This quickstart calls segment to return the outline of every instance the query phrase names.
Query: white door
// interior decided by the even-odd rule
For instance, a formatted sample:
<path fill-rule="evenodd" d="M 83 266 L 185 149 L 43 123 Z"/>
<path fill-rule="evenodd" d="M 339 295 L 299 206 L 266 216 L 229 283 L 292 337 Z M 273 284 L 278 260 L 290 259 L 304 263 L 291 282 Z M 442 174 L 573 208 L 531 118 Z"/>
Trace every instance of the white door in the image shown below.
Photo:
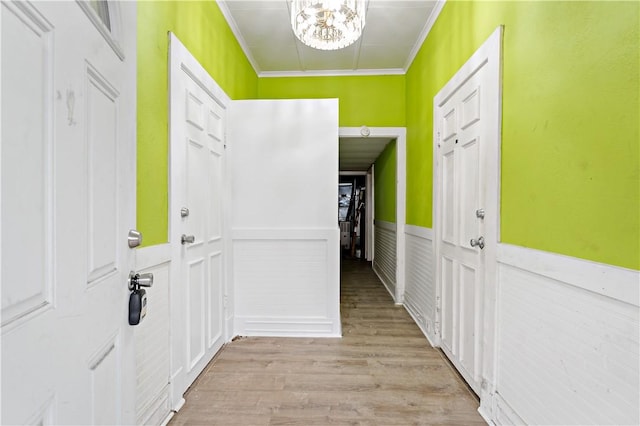
<path fill-rule="evenodd" d="M 83 2 L 2 2 L 1 7 L 1 96 L 2 100 L 1 165 L 2 386 L 2 424 L 121 424 L 134 422 L 132 330 L 127 321 L 128 293 L 126 280 L 133 263 L 133 250 L 127 246 L 127 232 L 135 223 L 135 49 L 136 9 L 133 3 L 91 5 Z"/>
<path fill-rule="evenodd" d="M 184 336 L 181 344 L 182 350 L 184 375 L 178 380 L 182 383 L 180 394 L 190 385 L 222 346 L 224 342 L 224 297 L 223 182 L 223 167 L 226 111 L 222 100 L 208 88 L 213 80 L 207 75 L 203 75 L 201 68 L 191 61 L 195 61 L 189 54 L 190 62 L 172 68 L 171 83 L 171 121 L 172 131 L 171 148 L 172 162 L 171 215 L 172 219 L 171 242 L 177 261 L 177 278 L 171 289 L 180 295 L 182 308 L 177 311 L 178 332 Z M 178 40 L 174 36 L 171 41 L 172 55 L 177 48 Z M 181 52 L 188 54 L 182 45 Z"/>
<path fill-rule="evenodd" d="M 338 178 L 338 99 L 333 99 L 292 100 L 233 100 L 228 112 L 228 161 L 232 184 L 231 221 L 233 267 L 232 271 L 234 322 L 234 333 L 241 335 L 316 337 L 336 337 L 341 335 L 339 302 L 340 298 L 339 266 L 340 238 L 337 216 Z"/>
<path fill-rule="evenodd" d="M 457 75 L 458 85 L 455 79 L 440 103 L 436 102 L 434 114 L 437 132 L 435 153 L 436 165 L 436 256 L 441 302 L 441 347 L 476 393 L 480 394 L 480 385 L 482 380 L 483 322 L 483 312 L 485 292 L 486 245 L 495 245 L 495 231 L 487 232 L 485 215 L 491 215 L 494 222 L 497 212 L 487 194 L 487 173 L 497 173 L 487 169 L 487 145 L 496 142 L 490 138 L 497 115 L 488 113 L 491 109 L 488 103 L 495 95 L 491 95 L 489 67 L 481 65 L 466 75 Z"/>

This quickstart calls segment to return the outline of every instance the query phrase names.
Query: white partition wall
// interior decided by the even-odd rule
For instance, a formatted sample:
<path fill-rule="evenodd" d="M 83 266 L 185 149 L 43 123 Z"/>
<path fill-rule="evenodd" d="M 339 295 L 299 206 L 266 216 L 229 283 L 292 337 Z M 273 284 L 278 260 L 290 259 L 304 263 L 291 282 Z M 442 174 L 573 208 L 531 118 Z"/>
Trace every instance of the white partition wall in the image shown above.
<path fill-rule="evenodd" d="M 341 335 L 339 304 L 339 230 L 337 220 L 338 156 L 338 101 L 334 99 L 318 100 L 268 100 L 232 102 L 228 117 L 228 153 L 231 164 L 232 223 L 232 242 L 235 333 L 239 335 L 303 336 L 337 336 Z"/>

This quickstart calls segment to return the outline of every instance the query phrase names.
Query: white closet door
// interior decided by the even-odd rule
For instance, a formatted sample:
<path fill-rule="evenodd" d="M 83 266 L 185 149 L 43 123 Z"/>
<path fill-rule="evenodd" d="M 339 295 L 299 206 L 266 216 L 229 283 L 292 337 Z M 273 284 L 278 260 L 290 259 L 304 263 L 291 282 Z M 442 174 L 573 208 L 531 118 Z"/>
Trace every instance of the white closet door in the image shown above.
<path fill-rule="evenodd" d="M 232 176 L 233 278 L 235 294 L 235 333 L 247 335 L 334 336 L 340 334 L 339 304 L 339 232 L 337 218 L 338 167 L 338 101 L 334 99 L 317 100 L 281 100 L 233 101 L 229 112 L 228 133 L 230 164 Z"/>

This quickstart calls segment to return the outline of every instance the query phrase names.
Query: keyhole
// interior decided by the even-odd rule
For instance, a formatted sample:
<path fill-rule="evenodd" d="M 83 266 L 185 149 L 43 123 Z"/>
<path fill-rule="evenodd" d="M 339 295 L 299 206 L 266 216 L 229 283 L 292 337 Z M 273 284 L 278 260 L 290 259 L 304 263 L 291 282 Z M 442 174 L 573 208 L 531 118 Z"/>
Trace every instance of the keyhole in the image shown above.
<path fill-rule="evenodd" d="M 455 144 L 458 144 L 458 139 L 456 139 L 455 142 Z"/>

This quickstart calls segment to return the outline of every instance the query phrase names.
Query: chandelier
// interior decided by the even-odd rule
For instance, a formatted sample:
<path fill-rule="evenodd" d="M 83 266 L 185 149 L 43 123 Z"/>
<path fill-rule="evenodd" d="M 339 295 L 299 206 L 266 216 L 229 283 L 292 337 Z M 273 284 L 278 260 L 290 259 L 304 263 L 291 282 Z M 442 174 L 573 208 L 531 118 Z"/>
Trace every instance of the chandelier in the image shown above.
<path fill-rule="evenodd" d="M 335 50 L 347 47 L 353 43 L 360 37 L 365 24 L 365 0 L 293 0 L 291 10 L 291 22 L 294 33 L 301 42 L 313 48 L 323 50 Z"/>

